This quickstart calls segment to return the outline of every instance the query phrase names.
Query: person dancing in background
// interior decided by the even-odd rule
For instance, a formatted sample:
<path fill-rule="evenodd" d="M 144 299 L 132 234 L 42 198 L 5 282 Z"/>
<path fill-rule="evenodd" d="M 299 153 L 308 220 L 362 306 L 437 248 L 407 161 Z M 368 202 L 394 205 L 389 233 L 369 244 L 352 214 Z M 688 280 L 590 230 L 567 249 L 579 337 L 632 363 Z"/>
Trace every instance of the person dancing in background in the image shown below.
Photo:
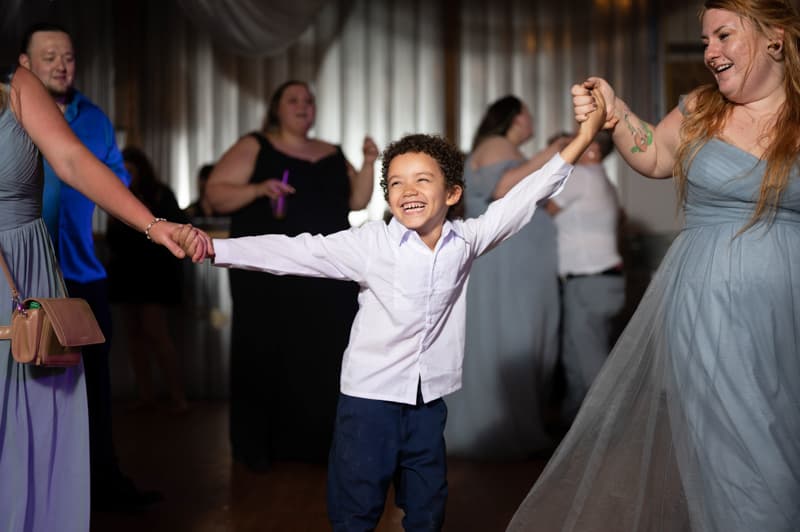
<path fill-rule="evenodd" d="M 177 257 L 186 256 L 172 239 L 177 224 L 157 218 L 131 194 L 117 176 L 95 157 L 74 134 L 50 95 L 35 75 L 21 67 L 4 74 L 0 80 L 0 247 L 23 297 L 65 297 L 67 292 L 44 221 L 41 217 L 43 184 L 39 148 L 63 181 L 91 199 L 113 216 L 121 218 L 152 241 L 166 247 Z M 0 341 L 0 531 L 13 532 L 88 531 L 90 518 L 90 445 L 87 398 L 83 363 L 67 368 L 50 368 L 18 363 L 12 359 L 9 341 Z M 10 288 L 4 277 L 0 277 L 0 324 L 9 324 L 13 307 Z M 195 261 L 211 243 L 206 234 L 194 228 L 186 228 L 200 238 Z"/>
<path fill-rule="evenodd" d="M 656 127 L 637 117 L 604 79 L 592 78 L 572 89 L 576 115 L 580 121 L 593 107 L 588 90 L 600 90 L 607 103 L 607 122 L 620 153 L 637 172 L 656 179 L 675 176 L 685 212 L 685 227 L 672 244 L 632 318 L 591 389 L 572 428 L 508 526 L 510 531 L 532 530 L 607 531 L 795 532 L 800 529 L 800 262 L 800 59 L 800 17 L 790 0 L 708 0 L 701 11 L 704 60 L 717 83 L 692 90 Z"/>
<path fill-rule="evenodd" d="M 552 441 L 545 428 L 544 411 L 558 354 L 559 295 L 558 288 L 558 263 L 555 225 L 543 208 L 535 212 L 532 221 L 510 240 L 474 264 L 467 293 L 467 330 L 463 375 L 464 387 L 448 399 L 448 422 L 446 434 L 449 454 L 477 458 L 524 458 L 551 447 Z M 480 216 L 494 200 L 501 198 L 522 178 L 539 168 L 569 140 L 551 145 L 527 160 L 519 148 L 533 137 L 532 117 L 526 105 L 517 97 L 509 95 L 496 101 L 489 106 L 476 132 L 471 152 L 465 163 L 465 210 L 467 218 Z"/>
<path fill-rule="evenodd" d="M 350 327 L 357 308 L 357 285 L 327 280 L 279 277 L 232 269 L 230 279 L 233 306 L 231 342 L 230 431 L 234 459 L 254 471 L 265 471 L 273 460 L 290 459 L 323 463 L 327 458 L 334 423 L 342 352 L 347 345 Z M 315 100 L 306 82 L 288 81 L 278 87 L 271 97 L 263 130 L 243 136 L 219 159 L 207 183 L 206 195 L 215 213 L 231 216 L 230 237 L 237 237 L 268 233 L 295 235 L 302 233 L 327 234 L 348 228 L 348 212 L 365 208 L 372 195 L 377 145 L 368 137 L 364 140 L 364 165 L 357 173 L 339 147 L 308 136 L 316 114 Z"/>
<path fill-rule="evenodd" d="M 147 245 L 132 228 L 116 220 L 110 220 L 106 235 L 109 251 L 109 293 L 111 301 L 120 305 L 128 334 L 127 352 L 133 369 L 139 396 L 137 407 L 154 409 L 156 402 L 150 358 L 155 358 L 162 375 L 171 401 L 170 410 L 174 413 L 182 413 L 189 409 L 179 363 L 179 356 L 169 330 L 169 309 L 180 304 L 182 297 L 182 264 L 172 259 L 163 249 Z M 140 148 L 126 147 L 121 153 L 131 178 L 130 191 L 157 216 L 188 224 L 189 219 L 180 208 L 172 190 L 159 180 L 147 155 Z"/>
<path fill-rule="evenodd" d="M 561 328 L 560 357 L 564 369 L 566 396 L 561 408 L 561 422 L 564 427 L 569 427 L 594 379 L 604 363 L 613 344 L 616 318 L 625 305 L 625 283 L 621 258 L 617 245 L 620 215 L 620 208 L 616 189 L 607 176 L 602 161 L 615 149 L 609 131 L 601 131 L 578 161 L 571 177 L 561 194 L 546 203 L 547 211 L 554 217 L 558 234 L 559 273 L 561 280 Z M 562 133 L 550 138 L 549 144 L 573 135 Z"/>

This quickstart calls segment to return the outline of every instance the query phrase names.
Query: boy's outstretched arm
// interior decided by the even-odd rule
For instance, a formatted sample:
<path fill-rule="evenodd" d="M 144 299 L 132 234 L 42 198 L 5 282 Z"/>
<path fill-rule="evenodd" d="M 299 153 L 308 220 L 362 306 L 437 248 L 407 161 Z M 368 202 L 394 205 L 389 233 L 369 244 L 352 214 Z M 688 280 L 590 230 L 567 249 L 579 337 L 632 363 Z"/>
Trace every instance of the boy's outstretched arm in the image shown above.
<path fill-rule="evenodd" d="M 596 108 L 588 114 L 585 120 L 581 121 L 577 134 L 575 136 L 560 153 L 563 160 L 574 165 L 591 143 L 596 135 L 603 126 L 605 121 L 606 112 L 604 99 L 599 90 L 592 90 L 592 95 L 595 102 Z"/>

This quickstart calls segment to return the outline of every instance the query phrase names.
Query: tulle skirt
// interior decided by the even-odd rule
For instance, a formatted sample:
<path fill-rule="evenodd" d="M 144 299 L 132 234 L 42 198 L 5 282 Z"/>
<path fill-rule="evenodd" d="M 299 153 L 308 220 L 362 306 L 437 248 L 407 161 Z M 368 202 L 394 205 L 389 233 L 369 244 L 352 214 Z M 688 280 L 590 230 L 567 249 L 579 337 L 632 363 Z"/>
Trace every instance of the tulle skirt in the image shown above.
<path fill-rule="evenodd" d="M 726 532 L 795 532 L 800 530 L 800 260 L 800 223 L 779 221 L 767 230 L 752 230 L 736 237 L 741 222 L 696 227 L 684 230 L 673 243 L 635 313 L 596 380 L 571 429 L 511 521 L 508 531 L 614 532 L 681 531 Z"/>

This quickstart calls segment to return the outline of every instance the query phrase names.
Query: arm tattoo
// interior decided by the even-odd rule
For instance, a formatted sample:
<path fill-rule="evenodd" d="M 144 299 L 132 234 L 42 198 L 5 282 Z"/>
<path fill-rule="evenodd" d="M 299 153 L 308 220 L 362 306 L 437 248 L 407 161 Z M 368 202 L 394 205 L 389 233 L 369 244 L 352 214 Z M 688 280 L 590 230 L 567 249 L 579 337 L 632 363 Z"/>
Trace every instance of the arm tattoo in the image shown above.
<path fill-rule="evenodd" d="M 631 124 L 629 112 L 625 111 L 623 119 L 632 136 L 633 136 L 634 144 L 630 149 L 631 153 L 646 152 L 648 147 L 653 143 L 653 133 L 649 126 L 643 121 L 639 120 L 640 127 L 635 127 Z"/>

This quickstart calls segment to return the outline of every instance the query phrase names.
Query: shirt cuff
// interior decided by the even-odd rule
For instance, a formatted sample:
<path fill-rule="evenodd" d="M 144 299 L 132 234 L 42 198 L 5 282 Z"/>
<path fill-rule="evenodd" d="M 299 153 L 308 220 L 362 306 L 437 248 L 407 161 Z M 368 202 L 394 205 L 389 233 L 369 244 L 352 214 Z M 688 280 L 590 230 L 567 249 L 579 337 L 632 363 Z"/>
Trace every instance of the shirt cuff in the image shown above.
<path fill-rule="evenodd" d="M 556 153 L 545 166 L 546 167 L 553 166 L 549 170 L 554 178 L 549 191 L 542 199 L 542 201 L 549 199 L 559 194 L 563 189 L 574 167 L 573 165 L 567 162 L 561 157 L 560 153 Z"/>
<path fill-rule="evenodd" d="M 229 239 L 223 239 L 213 238 L 212 242 L 215 254 L 211 262 L 216 266 L 220 266 L 222 267 L 231 265 L 231 263 Z"/>

